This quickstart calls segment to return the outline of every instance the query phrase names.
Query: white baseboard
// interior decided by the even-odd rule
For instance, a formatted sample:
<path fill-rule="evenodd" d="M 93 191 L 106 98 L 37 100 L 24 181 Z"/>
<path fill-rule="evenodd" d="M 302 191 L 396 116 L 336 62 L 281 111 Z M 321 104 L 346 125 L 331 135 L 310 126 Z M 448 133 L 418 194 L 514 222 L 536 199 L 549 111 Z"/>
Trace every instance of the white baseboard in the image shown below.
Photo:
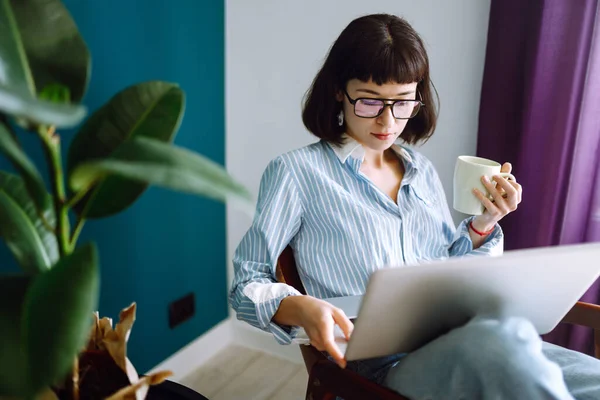
<path fill-rule="evenodd" d="M 174 374 L 168 379 L 179 383 L 183 377 L 184 377 L 202 365 L 213 356 L 231 344 L 234 339 L 233 329 L 231 319 L 227 318 L 205 333 L 150 370 L 146 374 L 152 373 L 162 370 L 170 370 Z"/>

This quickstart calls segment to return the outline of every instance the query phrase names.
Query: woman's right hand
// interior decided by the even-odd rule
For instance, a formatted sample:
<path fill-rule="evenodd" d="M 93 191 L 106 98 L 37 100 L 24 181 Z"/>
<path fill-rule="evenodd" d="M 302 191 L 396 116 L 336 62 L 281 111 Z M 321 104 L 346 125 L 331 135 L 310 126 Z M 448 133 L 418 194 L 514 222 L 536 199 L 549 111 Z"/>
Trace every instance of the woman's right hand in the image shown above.
<path fill-rule="evenodd" d="M 303 295 L 305 296 L 289 296 L 282 301 L 279 312 L 283 308 L 290 313 L 294 315 L 298 325 L 303 327 L 309 337 L 311 345 L 321 351 L 327 351 L 341 368 L 345 368 L 346 362 L 343 354 L 335 342 L 334 337 L 334 324 L 339 325 L 347 340 L 349 340 L 353 329 L 353 324 L 341 309 L 335 307 L 329 303 L 311 296 Z"/>

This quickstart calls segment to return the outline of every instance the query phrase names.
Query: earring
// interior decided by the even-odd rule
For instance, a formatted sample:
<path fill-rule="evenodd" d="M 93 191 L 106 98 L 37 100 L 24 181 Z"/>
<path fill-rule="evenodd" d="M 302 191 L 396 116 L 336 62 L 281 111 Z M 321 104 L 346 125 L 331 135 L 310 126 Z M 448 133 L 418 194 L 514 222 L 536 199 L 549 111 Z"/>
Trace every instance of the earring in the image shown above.
<path fill-rule="evenodd" d="M 338 119 L 338 125 L 341 126 L 343 125 L 344 121 L 344 113 L 341 109 L 337 117 Z"/>

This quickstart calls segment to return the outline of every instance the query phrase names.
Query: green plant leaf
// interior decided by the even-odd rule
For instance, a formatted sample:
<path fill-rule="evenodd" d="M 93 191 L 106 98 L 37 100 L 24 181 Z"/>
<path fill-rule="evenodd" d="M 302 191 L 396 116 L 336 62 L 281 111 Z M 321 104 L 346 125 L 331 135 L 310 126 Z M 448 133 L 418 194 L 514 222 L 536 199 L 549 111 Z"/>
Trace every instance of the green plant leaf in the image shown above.
<path fill-rule="evenodd" d="M 0 82 L 0 111 L 13 115 L 21 126 L 27 127 L 44 124 L 48 125 L 52 125 L 58 128 L 71 128 L 77 125 L 84 119 L 87 114 L 86 106 L 66 104 L 58 104 L 47 101 L 37 99 L 27 94 L 24 94 L 7 87 L 3 87 Z"/>
<path fill-rule="evenodd" d="M 86 122 L 73 140 L 67 158 L 67 169 L 69 173 L 84 162 L 108 158 L 123 142 L 135 137 L 147 137 L 166 142 L 172 142 L 180 125 L 184 113 L 185 101 L 183 91 L 176 84 L 159 81 L 151 81 L 137 84 L 120 91 L 106 104 L 94 113 Z M 88 219 L 104 217 L 115 214 L 129 207 L 147 188 L 146 184 L 133 182 L 113 175 L 100 182 L 92 189 L 92 193 L 83 199 L 76 208 L 77 213 Z"/>
<path fill-rule="evenodd" d="M 28 373 L 25 353 L 21 337 L 21 327 L 20 323 L 23 310 L 23 305 L 27 289 L 32 277 L 14 275 L 0 277 L 0 292 L 2 300 L 0 304 L 0 346 L 0 396 L 21 396 L 26 393 Z"/>
<path fill-rule="evenodd" d="M 35 94 L 35 86 L 34 82 L 19 32 L 16 20 L 11 8 L 9 0 L 0 0 L 0 32 L 3 32 L 0 36 L 0 86 L 11 87 L 15 92 L 32 96 Z"/>
<path fill-rule="evenodd" d="M 20 176 L 0 171 L 0 190 L 4 191 L 6 195 L 12 199 L 11 203 L 16 203 L 26 216 L 30 223 L 34 228 L 42 243 L 51 265 L 57 262 L 59 257 L 58 244 L 55 234 L 50 228 L 55 226 L 56 220 L 51 198 L 48 202 L 48 206 L 40 214 L 33 203 L 26 189 L 25 183 Z M 3 236 L 3 226 L 0 226 L 0 236 Z M 46 221 L 49 226 L 43 223 L 42 215 Z M 34 271 L 36 268 L 26 268 L 30 271 Z M 19 254 L 23 253 L 23 250 L 19 250 Z M 46 196 L 51 197 L 46 192 Z M 5 228 L 9 228 L 8 224 Z"/>
<path fill-rule="evenodd" d="M 47 272 L 37 276 L 27 293 L 22 322 L 23 336 L 29 369 L 31 392 L 36 392 L 42 388 L 56 383 L 65 377 L 73 367 L 74 360 L 85 345 L 91 331 L 93 312 L 96 310 L 99 290 L 99 272 L 96 247 L 92 242 L 76 249 L 72 254 L 63 258 Z"/>
<path fill-rule="evenodd" d="M 42 178 L 36 167 L 23 151 L 4 125 L 0 122 L 0 150 L 12 163 L 25 181 L 27 189 L 38 210 L 42 211 L 48 208 L 50 200 Z"/>
<path fill-rule="evenodd" d="M 0 111 L 15 116 L 21 125 L 38 124 L 46 124 L 66 128 L 75 126 L 85 117 L 87 110 L 83 105 L 59 104 L 37 99 L 35 95 L 36 91 L 34 80 L 27 58 L 26 50 L 23 44 L 15 16 L 9 0 L 0 0 L 0 52 Z M 42 42 L 44 38 L 40 37 L 36 39 Z"/>
<path fill-rule="evenodd" d="M 68 10 L 63 4 L 61 0 L 11 0 L 10 2 L 36 87 L 38 93 L 48 86 L 59 84 L 69 88 L 71 101 L 78 104 L 84 96 L 88 86 L 91 69 L 91 59 L 89 50 Z"/>
<path fill-rule="evenodd" d="M 33 224 L 19 204 L 4 191 L 0 189 L 0 234 L 15 257 L 23 270 L 29 273 L 38 273 L 48 270 L 51 266 L 51 261 L 49 256 L 40 237 Z"/>
<path fill-rule="evenodd" d="M 108 159 L 81 164 L 70 176 L 70 184 L 74 190 L 79 190 L 108 175 L 117 175 L 128 179 L 160 186 L 178 191 L 199 195 L 222 201 L 234 201 L 241 205 L 250 205 L 250 194 L 242 185 L 238 183 L 218 164 L 190 150 L 152 139 L 138 137 L 123 143 L 115 153 Z"/>

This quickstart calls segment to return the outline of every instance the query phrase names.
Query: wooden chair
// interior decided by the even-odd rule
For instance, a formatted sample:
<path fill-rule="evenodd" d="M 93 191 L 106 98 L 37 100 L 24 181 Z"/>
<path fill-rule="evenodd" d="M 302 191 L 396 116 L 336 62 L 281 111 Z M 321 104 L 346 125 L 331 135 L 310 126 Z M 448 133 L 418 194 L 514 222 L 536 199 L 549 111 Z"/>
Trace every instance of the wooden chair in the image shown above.
<path fill-rule="evenodd" d="M 359 400 L 363 399 L 382 400 L 410 400 L 396 392 L 375 383 L 347 369 L 342 369 L 336 364 L 328 359 L 318 350 L 314 347 L 309 345 L 299 345 L 309 376 L 309 380 L 307 388 L 306 399 L 311 400 L 332 400 L 338 396 L 346 400 Z M 595 353 L 596 358 L 600 358 L 600 306 L 578 301 L 561 322 L 585 326 L 594 329 Z M 287 246 L 279 257 L 276 270 L 278 281 L 286 283 L 306 295 L 306 292 L 298 274 L 292 248 Z"/>

